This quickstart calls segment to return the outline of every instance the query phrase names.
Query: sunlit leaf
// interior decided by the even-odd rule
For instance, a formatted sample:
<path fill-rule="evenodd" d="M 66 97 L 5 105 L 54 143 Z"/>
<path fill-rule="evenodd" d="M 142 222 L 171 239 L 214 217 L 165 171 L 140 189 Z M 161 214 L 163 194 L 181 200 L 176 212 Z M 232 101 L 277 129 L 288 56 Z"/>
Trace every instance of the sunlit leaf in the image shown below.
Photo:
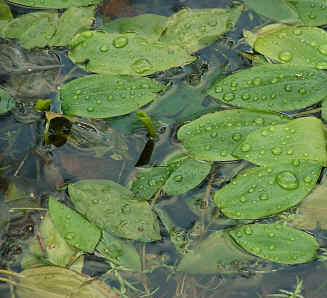
<path fill-rule="evenodd" d="M 10 0 L 10 2 L 17 4 L 19 4 L 30 7 L 47 8 L 63 8 L 76 7 L 87 6 L 95 4 L 97 4 L 102 0 L 32 0 L 34 1 L 26 0 Z"/>
<path fill-rule="evenodd" d="M 226 231 L 215 231 L 202 241 L 191 251 L 184 256 L 177 267 L 177 271 L 181 271 L 194 274 L 204 274 L 227 273 L 236 273 L 243 266 L 255 258 L 245 253 L 236 246 Z"/>
<path fill-rule="evenodd" d="M 138 272 L 142 271 L 140 257 L 135 247 L 130 243 L 126 241 L 120 239 L 104 231 L 103 236 L 96 249 L 102 254 L 104 258 L 110 262 L 122 267 L 122 268 Z"/>
<path fill-rule="evenodd" d="M 108 286 L 102 282 L 92 277 L 69 270 L 61 267 L 51 266 L 44 266 L 36 268 L 28 269 L 21 272 L 23 277 L 18 284 L 16 289 L 17 295 L 21 298 L 26 298 L 30 297 L 37 298 L 64 298 L 68 297 L 91 298 L 118 298 L 119 296 Z"/>
<path fill-rule="evenodd" d="M 323 118 L 326 122 L 327 120 L 327 99 L 324 99 L 321 104 L 321 114 L 322 120 Z"/>
<path fill-rule="evenodd" d="M 280 114 L 264 113 L 242 110 L 225 110 L 227 111 L 217 112 L 205 115 L 181 127 L 178 131 L 177 136 L 187 150 L 194 158 L 212 161 L 219 160 L 223 161 L 239 159 L 232 155 L 233 150 L 241 143 L 248 134 L 254 130 L 270 125 L 288 121 L 288 118 Z"/>
<path fill-rule="evenodd" d="M 127 114 L 140 108 L 153 100 L 158 96 L 158 92 L 165 90 L 166 86 L 154 80 L 146 78 L 131 76 L 103 75 L 89 75 L 69 82 L 63 85 L 60 90 L 60 95 L 63 112 L 68 115 L 74 115 L 93 118 L 107 118 Z"/>
<path fill-rule="evenodd" d="M 128 74 L 141 76 L 145 76 L 156 72 L 165 70 L 173 67 L 182 66 L 193 62 L 196 58 L 187 54 L 185 50 L 176 45 L 159 42 L 149 38 L 132 33 L 120 34 L 95 31 L 86 31 L 77 35 L 70 44 L 69 56 L 74 63 L 81 64 L 80 66 L 91 72 L 107 74 Z"/>
<path fill-rule="evenodd" d="M 327 86 L 327 77 L 324 72 L 307 67 L 276 64 L 268 64 L 239 71 L 215 83 L 208 91 L 209 95 L 226 103 L 236 106 L 255 110 L 274 111 L 284 111 L 302 109 L 320 101 L 325 97 Z"/>
<path fill-rule="evenodd" d="M 73 210 L 65 205 L 59 202 L 55 199 L 50 197 L 49 202 L 49 211 L 50 217 L 55 227 L 63 238 L 65 239 L 67 243 L 74 247 L 78 248 L 84 251 L 92 253 L 94 250 L 101 237 L 101 233 L 99 229 Z"/>
<path fill-rule="evenodd" d="M 10 110 L 15 106 L 15 102 L 12 97 L 11 97 L 9 93 L 7 93 L 4 89 L 0 88 L 0 113 L 4 113 Z"/>
<path fill-rule="evenodd" d="M 305 161 L 299 161 L 291 163 L 277 163 L 269 167 L 252 168 L 245 171 L 215 193 L 214 201 L 225 215 L 234 219 L 256 219 L 265 217 L 279 213 L 299 203 L 312 189 L 315 186 L 320 174 L 322 167 Z"/>
<path fill-rule="evenodd" d="M 168 18 L 167 28 L 160 40 L 164 42 L 176 43 L 191 53 L 195 52 L 209 45 L 217 40 L 219 36 L 228 31 L 231 30 L 237 21 L 242 11 L 243 6 L 238 6 L 231 9 L 191 9 L 185 8 L 179 11 Z"/>
<path fill-rule="evenodd" d="M 278 263 L 287 264 L 296 264 L 308 262 L 317 257 L 317 250 L 319 249 L 319 245 L 314 237 L 302 231 L 278 224 L 252 224 L 234 228 L 229 233 L 239 245 L 252 254 Z"/>
<path fill-rule="evenodd" d="M 315 27 L 299 27 L 276 24 L 265 26 L 254 35 L 245 31 L 245 36 L 250 44 L 252 45 L 256 51 L 277 61 L 293 65 L 297 65 L 314 67 L 318 69 L 327 69 L 327 33 L 322 29 Z"/>
<path fill-rule="evenodd" d="M 258 129 L 249 134 L 238 146 L 233 152 L 234 157 L 242 158 L 258 165 L 271 165 L 277 162 L 281 163 L 290 161 L 303 160 L 311 161 L 321 165 L 326 165 L 327 161 L 325 134 L 323 123 L 318 118 L 312 117 L 305 117 L 293 120 L 285 124 L 276 125 L 272 125 L 268 127 Z"/>
<path fill-rule="evenodd" d="M 134 194 L 126 188 L 110 180 L 84 180 L 68 185 L 69 194 L 74 204 L 75 208 L 89 220 L 100 228 L 120 237 L 149 242 L 161 239 L 159 225 L 158 221 L 150 206 L 147 202 L 135 198 Z"/>
<path fill-rule="evenodd" d="M 167 22 L 168 18 L 164 16 L 153 14 L 142 14 L 133 17 L 119 18 L 109 22 L 98 28 L 98 30 L 103 30 L 109 33 L 136 33 L 141 34 L 154 39 L 158 40 L 160 36 L 165 29 Z"/>
<path fill-rule="evenodd" d="M 2 0 L 0 0 L 0 22 L 3 20 L 9 20 L 13 18 L 13 16 L 10 9 L 6 3 Z M 1 26 L 1 23 L 0 24 Z"/>

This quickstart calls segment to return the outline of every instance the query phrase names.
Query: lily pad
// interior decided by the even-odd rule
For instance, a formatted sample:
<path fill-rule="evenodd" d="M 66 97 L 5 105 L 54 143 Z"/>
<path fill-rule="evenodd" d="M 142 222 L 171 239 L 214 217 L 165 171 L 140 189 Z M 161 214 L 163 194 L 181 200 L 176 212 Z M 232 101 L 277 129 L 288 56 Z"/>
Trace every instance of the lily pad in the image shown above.
<path fill-rule="evenodd" d="M 34 1 L 26 0 L 10 0 L 10 2 L 30 7 L 43 8 L 58 8 L 56 9 L 63 8 L 75 7 L 88 6 L 97 4 L 102 0 L 32 0 Z"/>
<path fill-rule="evenodd" d="M 90 223 L 84 218 L 76 212 L 65 205 L 59 202 L 55 199 L 50 197 L 49 200 L 49 212 L 51 219 L 55 226 L 58 231 L 65 240 L 72 246 L 80 249 L 87 252 L 92 253 L 94 250 L 101 237 L 101 232 L 97 227 Z"/>
<path fill-rule="evenodd" d="M 153 100 L 157 97 L 159 92 L 165 90 L 167 87 L 152 79 L 130 76 L 104 75 L 89 75 L 69 82 L 63 85 L 60 90 L 60 97 L 64 114 L 93 118 L 107 118 L 127 114 L 140 108 Z"/>
<path fill-rule="evenodd" d="M 239 159 L 232 155 L 233 150 L 241 143 L 248 134 L 256 129 L 279 123 L 287 122 L 289 118 L 280 114 L 266 113 L 261 113 L 253 111 L 239 110 L 225 110 L 227 111 L 217 112 L 205 115 L 181 127 L 178 131 L 177 136 L 192 157 L 203 160 L 214 161 L 223 161 Z"/>
<path fill-rule="evenodd" d="M 227 232 L 222 230 L 220 231 L 216 231 L 210 234 L 206 239 L 202 241 L 192 250 L 182 258 L 176 270 L 179 271 L 195 274 L 204 274 L 227 273 L 237 273 L 241 267 L 254 260 L 253 256 L 247 254 L 238 248 Z"/>
<path fill-rule="evenodd" d="M 273 111 L 285 111 L 302 109 L 320 101 L 325 97 L 327 86 L 326 88 L 327 77 L 324 72 L 307 67 L 276 64 L 268 64 L 239 71 L 215 83 L 208 91 L 209 95 L 226 103 L 236 106 L 254 110 Z"/>
<path fill-rule="evenodd" d="M 307 66 L 314 67 L 318 69 L 327 69 L 327 33 L 322 29 L 315 27 L 299 27 L 276 24 L 265 26 L 254 35 L 247 32 L 244 34 L 249 43 L 253 46 L 256 51 L 277 61 L 293 65 Z"/>
<path fill-rule="evenodd" d="M 250 168 L 239 175 L 228 184 L 215 193 L 214 201 L 224 214 L 229 217 L 235 219 L 257 219 L 280 213 L 289 208 L 298 204 L 312 189 L 315 186 L 320 174 L 322 167 L 318 165 L 305 161 L 297 161 L 292 163 L 278 163 L 269 167 Z"/>
<path fill-rule="evenodd" d="M 8 93 L 3 89 L 0 88 L 0 114 L 3 113 L 4 113 L 10 110 L 15 106 L 15 102 L 12 97 L 11 97 L 9 93 Z"/>
<path fill-rule="evenodd" d="M 296 264 L 309 262 L 317 257 L 317 250 L 319 249 L 319 245 L 314 237 L 302 231 L 289 227 L 278 224 L 252 224 L 234 228 L 229 233 L 237 243 L 247 251 L 259 257 L 283 264 Z"/>
<path fill-rule="evenodd" d="M 61 267 L 51 266 L 44 266 L 25 270 L 21 272 L 23 277 L 18 284 L 16 291 L 18 296 L 22 298 L 28 297 L 39 298 L 64 298 L 68 297 L 91 298 L 117 298 L 119 297 L 112 289 L 102 282 L 92 277 L 69 270 Z"/>
<path fill-rule="evenodd" d="M 176 43 L 185 49 L 190 53 L 192 53 L 208 46 L 217 40 L 219 36 L 228 31 L 231 30 L 239 18 L 244 7 L 241 5 L 231 9 L 193 9 L 185 8 L 181 10 L 169 17 L 166 30 L 160 39 L 160 41 L 170 43 Z"/>
<path fill-rule="evenodd" d="M 104 258 L 110 262 L 115 264 L 121 267 L 121 269 L 125 269 L 137 272 L 141 272 L 142 270 L 141 264 L 140 257 L 135 247 L 129 242 L 120 239 L 104 231 L 102 238 L 97 247 L 97 250 L 102 254 Z"/>
<path fill-rule="evenodd" d="M 249 134 L 238 146 L 233 152 L 233 156 L 247 160 L 258 165 L 271 165 L 277 162 L 281 163 L 298 160 L 307 160 L 324 166 L 327 162 L 325 134 L 323 124 L 318 118 L 312 117 L 305 117 L 293 120 L 285 124 L 276 125 L 272 125 L 268 127 L 258 129 Z"/>
<path fill-rule="evenodd" d="M 140 76 L 144 76 L 152 74 L 156 72 L 166 70 L 173 67 L 182 66 L 193 62 L 196 58 L 187 54 L 187 52 L 177 45 L 162 43 L 147 37 L 132 33 L 121 34 L 115 33 L 108 33 L 96 31 L 86 31 L 75 36 L 70 45 L 69 56 L 74 63 L 78 64 L 87 71 L 106 74 L 127 74 Z"/>
<path fill-rule="evenodd" d="M 149 204 L 145 201 L 140 200 L 134 196 L 134 194 L 126 188 L 110 180 L 82 180 L 68 186 L 68 191 L 76 209 L 90 221 L 102 229 L 108 232 L 123 238 L 127 238 L 147 242 L 155 241 L 161 239 L 159 225 L 158 221 Z"/>
<path fill-rule="evenodd" d="M 158 40 L 160 36 L 163 32 L 165 30 L 168 18 L 164 16 L 153 14 L 144 14 L 138 15 L 133 17 L 119 18 L 103 25 L 103 26 L 98 28 L 98 30 L 103 30 L 108 33 L 137 33 L 148 37 L 153 39 Z"/>

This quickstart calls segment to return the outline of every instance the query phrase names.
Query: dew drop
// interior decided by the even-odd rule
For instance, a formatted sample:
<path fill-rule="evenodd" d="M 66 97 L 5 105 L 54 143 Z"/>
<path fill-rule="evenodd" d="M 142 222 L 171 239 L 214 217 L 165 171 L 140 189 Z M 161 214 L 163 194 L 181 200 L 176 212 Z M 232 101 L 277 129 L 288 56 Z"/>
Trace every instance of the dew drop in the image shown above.
<path fill-rule="evenodd" d="M 274 244 L 271 244 L 269 247 L 270 250 L 275 250 L 275 248 L 276 248 Z"/>
<path fill-rule="evenodd" d="M 291 92 L 292 90 L 292 86 L 290 85 L 285 85 L 284 88 L 286 92 Z"/>
<path fill-rule="evenodd" d="M 244 228 L 244 231 L 246 235 L 252 235 L 253 232 L 251 228 L 247 226 L 247 227 Z"/>
<path fill-rule="evenodd" d="M 121 36 L 116 38 L 113 40 L 113 46 L 116 48 L 124 48 L 128 43 L 128 39 L 125 37 Z"/>
<path fill-rule="evenodd" d="M 307 90 L 303 88 L 301 88 L 297 91 L 302 95 L 305 95 L 307 92 Z"/>
<path fill-rule="evenodd" d="M 233 93 L 226 93 L 228 94 L 224 94 L 223 99 L 228 102 L 232 101 L 234 98 L 235 97 Z"/>
<path fill-rule="evenodd" d="M 318 62 L 315 66 L 315 68 L 320 69 L 327 69 L 327 63 L 325 62 Z"/>
<path fill-rule="evenodd" d="M 94 110 L 94 108 L 92 107 L 87 107 L 87 111 L 89 112 L 93 112 Z"/>
<path fill-rule="evenodd" d="M 242 99 L 245 101 L 250 99 L 250 95 L 247 93 L 246 93 L 242 95 Z"/>
<path fill-rule="evenodd" d="M 75 236 L 76 235 L 72 232 L 68 232 L 65 236 L 64 238 L 67 240 L 72 240 Z"/>
<path fill-rule="evenodd" d="M 304 179 L 305 184 L 306 183 L 308 183 L 312 182 L 312 177 L 308 176 L 307 175 Z"/>
<path fill-rule="evenodd" d="M 320 45 L 318 49 L 321 54 L 326 55 L 327 55 L 327 44 L 322 44 L 324 45 Z"/>
<path fill-rule="evenodd" d="M 298 188 L 299 183 L 297 178 L 295 174 L 289 171 L 282 171 L 284 172 L 280 172 L 276 177 L 276 181 L 278 185 L 284 189 L 289 190 L 294 190 Z"/>
<path fill-rule="evenodd" d="M 246 196 L 241 196 L 240 198 L 240 202 L 242 202 L 243 203 L 247 201 L 245 197 Z"/>
<path fill-rule="evenodd" d="M 262 200 L 268 200 L 269 198 L 269 196 L 267 194 L 263 193 L 261 195 L 260 193 L 259 199 Z"/>
<path fill-rule="evenodd" d="M 142 58 L 137 60 L 136 60 L 131 66 L 134 71 L 139 74 L 142 74 L 146 72 L 151 70 L 152 69 L 152 65 L 149 60 L 145 59 L 146 58 Z"/>
<path fill-rule="evenodd" d="M 102 45 L 100 48 L 100 51 L 103 52 L 107 52 L 109 49 L 110 48 L 106 45 Z"/>
<path fill-rule="evenodd" d="M 175 182 L 182 182 L 183 180 L 183 176 L 179 175 L 174 177 Z"/>
<path fill-rule="evenodd" d="M 295 29 L 293 32 L 294 34 L 298 36 L 302 34 L 302 31 L 299 29 Z"/>
<path fill-rule="evenodd" d="M 240 141 L 241 139 L 241 134 L 239 133 L 234 133 L 232 136 L 232 140 L 236 142 Z"/>
<path fill-rule="evenodd" d="M 217 137 L 217 132 L 212 132 L 210 136 L 213 138 Z"/>
<path fill-rule="evenodd" d="M 279 147 L 276 147 L 272 148 L 272 151 L 273 155 L 280 155 L 282 153 L 282 149 Z"/>
<path fill-rule="evenodd" d="M 247 152 L 251 150 L 251 145 L 246 143 L 242 145 L 240 149 L 241 149 L 242 152 Z"/>
<path fill-rule="evenodd" d="M 253 79 L 253 85 L 258 86 L 262 85 L 260 84 L 262 83 L 260 78 L 257 78 Z"/>
<path fill-rule="evenodd" d="M 291 53 L 288 51 L 283 51 L 281 52 L 280 52 L 279 56 L 280 60 L 282 60 L 284 62 L 290 62 L 292 58 L 292 53 Z"/>
<path fill-rule="evenodd" d="M 221 93 L 223 90 L 223 88 L 221 87 L 215 87 L 215 92 L 217 93 Z"/>

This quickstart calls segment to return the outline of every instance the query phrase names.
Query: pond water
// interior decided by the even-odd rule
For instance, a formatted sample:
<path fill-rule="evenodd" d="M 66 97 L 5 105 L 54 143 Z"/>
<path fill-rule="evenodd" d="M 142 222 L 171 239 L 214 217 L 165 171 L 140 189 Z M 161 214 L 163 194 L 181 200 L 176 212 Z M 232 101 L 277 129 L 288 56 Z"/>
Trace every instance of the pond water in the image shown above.
<path fill-rule="evenodd" d="M 168 90 L 152 103 L 142 109 L 150 116 L 159 137 L 155 139 L 149 138 L 147 130 L 134 112 L 128 115 L 99 120 L 83 118 L 79 124 L 73 124 L 66 119 L 59 117 L 51 121 L 48 144 L 44 145 L 43 135 L 45 126 L 44 113 L 35 111 L 33 107 L 37 99 L 52 99 L 51 112 L 61 112 L 56 100 L 57 88 L 60 83 L 87 74 L 83 70 L 77 69 L 69 59 L 65 48 L 31 52 L 23 49 L 17 43 L 0 40 L 0 85 L 14 93 L 17 103 L 13 110 L 0 116 L 0 260 L 0 267 L 17 272 L 22 272 L 22 261 L 28 251 L 30 242 L 38 233 L 40 223 L 47 210 L 49 194 L 64 201 L 71 207 L 65 185 L 84 179 L 109 179 L 127 187 L 139 168 L 158 165 L 168 156 L 182 148 L 176 136 L 178 130 L 183 124 L 206 113 L 230 108 L 225 103 L 218 103 L 205 93 L 213 81 L 226 75 L 252 66 L 252 61 L 240 53 L 252 50 L 242 39 L 242 32 L 272 22 L 250 10 L 245 10 L 234 28 L 214 43 L 196 53 L 198 59 L 191 64 L 162 72 L 149 76 L 163 83 L 170 83 Z M 181 259 L 181 251 L 189 245 L 187 241 L 203 239 L 214 230 L 219 230 L 238 224 L 220 213 L 212 200 L 215 192 L 227 183 L 243 169 L 250 167 L 247 161 L 214 162 L 209 174 L 198 186 L 181 195 L 162 195 L 157 198 L 158 213 L 162 212 L 169 216 L 170 222 L 180 234 L 174 234 L 180 247 L 176 249 L 164 225 L 160 225 L 162 240 L 146 243 L 138 241 L 131 242 L 136 248 L 147 271 L 139 273 L 112 269 L 99 254 L 86 254 L 82 272 L 120 290 L 123 297 L 208 297 L 241 298 L 267 297 L 271 294 L 285 294 L 279 297 L 308 297 L 313 298 L 326 297 L 326 262 L 318 260 L 296 265 L 283 265 L 260 259 L 238 268 L 231 273 L 203 274 L 190 274 L 176 271 L 176 265 Z M 231 0 L 133 0 L 104 1 L 98 11 L 94 26 L 99 26 L 111 19 L 149 13 L 169 16 L 184 7 L 195 8 L 223 8 L 236 6 Z M 51 70 L 20 73 L 14 73 L 13 69 L 29 66 L 54 66 Z M 321 247 L 326 247 L 326 232 L 319 228 L 309 232 L 318 240 Z M 0 283 L 0 297 L 13 297 L 13 289 L 5 283 Z M 13 14 L 17 16 L 34 11 L 27 8 L 10 4 Z M 298 285 L 298 296 L 280 292 L 281 289 L 291 292 L 295 291 Z M 324 172 L 320 176 L 319 184 L 326 180 Z M 320 113 L 314 113 L 315 117 L 320 117 Z"/>

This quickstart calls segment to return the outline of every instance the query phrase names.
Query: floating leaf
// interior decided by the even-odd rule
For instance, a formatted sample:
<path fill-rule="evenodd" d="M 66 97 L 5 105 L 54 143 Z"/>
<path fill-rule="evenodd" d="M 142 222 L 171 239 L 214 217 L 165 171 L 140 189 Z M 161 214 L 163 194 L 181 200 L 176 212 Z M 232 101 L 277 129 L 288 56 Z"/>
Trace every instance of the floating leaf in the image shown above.
<path fill-rule="evenodd" d="M 65 205 L 61 203 L 50 197 L 49 200 L 49 212 L 51 219 L 59 233 L 63 236 L 67 243 L 71 245 L 84 251 L 92 253 L 94 250 L 101 237 L 101 232 L 97 227 L 90 223 L 84 218 L 76 212 Z"/>
<path fill-rule="evenodd" d="M 139 255 L 137 251 L 133 245 L 125 240 L 125 241 L 118 238 L 104 231 L 102 238 L 97 247 L 97 250 L 102 254 L 104 258 L 110 262 L 122 267 L 125 269 L 140 272 L 142 271 L 141 263 Z"/>
<path fill-rule="evenodd" d="M 233 151 L 251 131 L 270 125 L 288 121 L 288 118 L 280 114 L 264 113 L 242 110 L 229 110 L 205 115 L 196 120 L 181 127 L 178 131 L 177 136 L 192 157 L 199 159 L 213 161 L 219 160 L 224 161 L 238 159 L 231 155 Z"/>
<path fill-rule="evenodd" d="M 77 35 L 70 44 L 70 49 L 69 56 L 74 63 L 85 63 L 81 67 L 85 68 L 87 71 L 108 74 L 129 74 L 133 75 L 144 76 L 160 71 L 166 70 L 173 67 L 181 66 L 193 62 L 196 58 L 187 54 L 183 49 L 176 45 L 162 43 L 140 35 L 131 33 L 122 34 L 108 33 L 93 31 L 86 31 Z"/>
<path fill-rule="evenodd" d="M 14 17 L 13 16 L 10 9 L 6 3 L 2 0 L 0 0 L 0 21 L 5 20 L 10 20 Z"/>
<path fill-rule="evenodd" d="M 305 117 L 293 120 L 285 124 L 276 125 L 272 125 L 268 127 L 258 129 L 249 134 L 238 146 L 233 152 L 234 157 L 242 158 L 258 165 L 270 165 L 277 162 L 281 163 L 293 160 L 306 160 L 315 162 L 321 165 L 326 165 L 327 161 L 325 135 L 323 124 L 318 118 L 312 117 Z"/>
<path fill-rule="evenodd" d="M 97 118 L 107 118 L 127 114 L 140 108 L 157 97 L 158 92 L 165 90 L 166 86 L 152 79 L 130 76 L 104 75 L 91 75 L 76 79 L 65 84 L 61 87 L 60 94 L 63 112 L 68 115 L 76 115 L 84 117 Z"/>
<path fill-rule="evenodd" d="M 310 163 L 306 161 L 298 161 L 291 163 L 281 163 L 275 164 L 270 167 L 265 167 L 253 168 L 245 171 L 215 193 L 214 201 L 225 215 L 234 219 L 258 219 L 279 213 L 299 203 L 312 189 L 315 186 L 321 171 L 321 166 Z"/>
<path fill-rule="evenodd" d="M 164 16 L 153 14 L 144 14 L 138 15 L 133 17 L 119 18 L 103 25 L 102 27 L 98 28 L 98 30 L 103 30 L 109 33 L 137 33 L 148 37 L 153 39 L 158 40 L 160 36 L 163 32 L 165 30 L 168 18 Z"/>
<path fill-rule="evenodd" d="M 101 228 L 120 237 L 132 239 L 147 242 L 161 240 L 159 225 L 156 216 L 147 202 L 136 199 L 133 193 L 126 188 L 110 180 L 82 180 L 68 186 L 69 194 L 77 210 L 89 220 Z"/>
<path fill-rule="evenodd" d="M 88 6 L 97 4 L 102 0 L 32 0 L 34 1 L 28 0 L 10 0 L 10 2 L 30 7 L 45 8 L 64 8 L 75 7 Z"/>
<path fill-rule="evenodd" d="M 229 232 L 236 242 L 247 251 L 259 257 L 283 264 L 296 264 L 308 262 L 317 257 L 317 250 L 319 249 L 319 245 L 314 237 L 302 231 L 278 224 L 252 224 L 234 228 L 234 229 Z"/>
<path fill-rule="evenodd" d="M 243 266 L 255 258 L 240 250 L 234 243 L 227 232 L 222 230 L 220 231 L 216 231 L 210 234 L 206 239 L 201 242 L 191 251 L 184 256 L 177 267 L 177 271 L 181 271 L 194 274 L 204 274 L 227 273 L 236 273 Z"/>
<path fill-rule="evenodd" d="M 250 44 L 253 44 L 253 46 L 256 51 L 277 61 L 293 65 L 298 65 L 314 67 L 318 69 L 327 69 L 327 33 L 322 29 L 314 27 L 299 27 L 276 24 L 265 26 L 253 36 L 253 34 L 245 32 L 245 36 Z"/>
<path fill-rule="evenodd" d="M 240 107 L 244 107 L 249 109 L 269 111 L 285 111 L 302 109 L 320 101 L 325 97 L 327 87 L 325 88 L 327 80 L 327 76 L 321 71 L 315 70 L 310 67 L 296 66 L 276 64 L 268 64 L 239 71 L 217 82 L 208 90 L 208 94 L 213 97 L 229 104 Z"/>
<path fill-rule="evenodd" d="M 242 11 L 243 7 L 241 5 L 231 9 L 191 9 L 185 8 L 179 11 L 168 18 L 167 29 L 161 37 L 159 41 L 178 44 L 190 53 L 192 53 L 208 46 L 217 40 L 219 36 L 228 31 L 231 30 L 237 21 Z"/>
<path fill-rule="evenodd" d="M 327 99 L 324 99 L 321 104 L 321 114 L 322 120 L 323 118 L 326 122 L 327 120 Z"/>
<path fill-rule="evenodd" d="M 83 274 L 78 273 L 61 267 L 51 266 L 44 266 L 25 270 L 21 272 L 23 277 L 18 284 L 16 291 L 18 296 L 22 298 L 28 297 L 39 298 L 64 298 L 68 297 L 91 298 L 117 298 L 119 297 L 110 287 L 98 280 Z"/>
<path fill-rule="evenodd" d="M 3 113 L 4 113 L 10 110 L 15 106 L 15 102 L 12 97 L 11 97 L 9 93 L 8 93 L 3 89 L 0 88 L 0 114 Z"/>

